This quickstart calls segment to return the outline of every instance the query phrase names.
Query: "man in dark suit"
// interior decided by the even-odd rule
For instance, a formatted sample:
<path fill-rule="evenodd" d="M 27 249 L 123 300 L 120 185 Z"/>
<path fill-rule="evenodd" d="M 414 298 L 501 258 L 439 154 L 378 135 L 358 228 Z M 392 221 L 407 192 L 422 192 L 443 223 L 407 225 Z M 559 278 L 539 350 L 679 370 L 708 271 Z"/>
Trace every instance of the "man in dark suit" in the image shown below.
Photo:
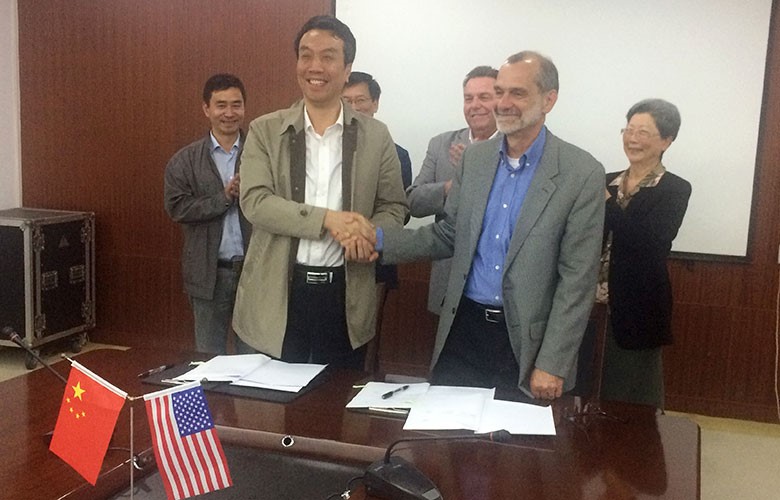
<path fill-rule="evenodd" d="M 342 98 L 346 104 L 350 105 L 354 111 L 373 117 L 379 108 L 379 102 L 381 95 L 381 87 L 371 74 L 356 71 L 352 71 L 342 93 Z M 410 157 L 408 151 L 397 144 L 395 145 L 401 165 L 401 172 L 404 189 L 408 188 L 412 181 L 412 166 Z"/>
<path fill-rule="evenodd" d="M 376 232 L 383 263 L 452 257 L 452 265 L 440 319 L 432 363 L 432 383 L 492 387 L 518 387 L 536 398 L 553 400 L 574 386 L 578 351 L 592 305 L 601 244 L 604 213 L 603 193 L 604 169 L 590 154 L 555 137 L 545 126 L 545 115 L 552 110 L 558 95 L 558 72 L 551 60 L 535 52 L 521 52 L 508 58 L 499 71 L 495 86 L 497 101 L 494 110 L 499 131 L 505 135 L 466 148 L 445 207 L 445 217 L 435 223 L 412 231 L 388 227 Z"/>

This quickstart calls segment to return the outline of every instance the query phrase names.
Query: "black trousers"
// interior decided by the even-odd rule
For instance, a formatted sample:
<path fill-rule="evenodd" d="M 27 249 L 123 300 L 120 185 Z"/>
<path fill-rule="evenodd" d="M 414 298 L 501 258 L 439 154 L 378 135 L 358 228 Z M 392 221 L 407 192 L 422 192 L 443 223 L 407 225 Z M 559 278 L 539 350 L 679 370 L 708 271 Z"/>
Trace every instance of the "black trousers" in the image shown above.
<path fill-rule="evenodd" d="M 286 362 L 328 364 L 336 367 L 363 370 L 365 348 L 352 349 L 348 335 L 345 304 L 345 276 L 343 267 L 329 268 L 295 265 L 288 304 L 288 318 L 282 350 L 281 360 Z"/>
<path fill-rule="evenodd" d="M 431 383 L 437 385 L 463 386 L 514 389 L 518 388 L 519 368 L 509 340 L 506 324 L 502 314 L 497 322 L 487 321 L 485 311 L 485 307 L 463 296 L 444 347 L 432 372 Z"/>

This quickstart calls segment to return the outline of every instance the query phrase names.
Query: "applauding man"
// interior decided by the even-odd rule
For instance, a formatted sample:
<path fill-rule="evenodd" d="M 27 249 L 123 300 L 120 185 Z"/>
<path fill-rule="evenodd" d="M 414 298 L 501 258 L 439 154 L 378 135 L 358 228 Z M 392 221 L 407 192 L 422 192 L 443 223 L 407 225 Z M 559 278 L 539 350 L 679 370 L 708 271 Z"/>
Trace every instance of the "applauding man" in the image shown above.
<path fill-rule="evenodd" d="M 244 140 L 240 127 L 244 119 L 245 89 L 240 79 L 232 74 L 215 74 L 204 84 L 202 108 L 211 125 L 209 134 L 177 152 L 166 166 L 164 181 L 165 210 L 175 222 L 181 224 L 184 237 L 184 247 L 182 257 L 182 275 L 194 316 L 195 346 L 198 351 L 226 355 L 230 337 L 233 341 L 239 354 L 253 351 L 234 336 L 229 328 L 246 244 L 250 239 L 251 227 L 239 209 L 237 201 L 240 188 L 239 164 Z"/>
<path fill-rule="evenodd" d="M 411 216 L 422 217 L 434 215 L 437 221 L 445 217 L 444 206 L 450 192 L 455 174 L 466 146 L 489 139 L 497 135 L 496 121 L 493 112 L 496 100 L 494 87 L 498 71 L 490 66 L 477 66 L 466 75 L 463 81 L 463 113 L 468 127 L 439 134 L 431 139 L 420 172 L 407 192 Z M 442 259 L 432 262 L 429 286 L 428 309 L 435 314 L 440 314 L 451 264 L 450 259 Z"/>

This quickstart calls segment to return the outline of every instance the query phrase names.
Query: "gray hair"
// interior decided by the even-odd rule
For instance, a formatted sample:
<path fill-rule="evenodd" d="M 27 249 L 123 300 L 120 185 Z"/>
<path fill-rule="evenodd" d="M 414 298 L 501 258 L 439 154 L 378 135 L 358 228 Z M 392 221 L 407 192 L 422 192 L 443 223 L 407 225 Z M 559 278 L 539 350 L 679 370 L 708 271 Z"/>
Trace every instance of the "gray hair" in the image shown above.
<path fill-rule="evenodd" d="M 538 60 L 540 68 L 536 76 L 535 82 L 542 93 L 552 90 L 559 90 L 558 71 L 551 59 L 535 51 L 522 51 L 507 57 L 506 64 L 513 64 L 524 61 Z"/>
<path fill-rule="evenodd" d="M 629 121 L 633 115 L 640 113 L 647 113 L 651 115 L 654 120 L 659 132 L 661 138 L 665 139 L 671 137 L 672 141 L 676 139 L 681 123 L 681 117 L 678 108 L 673 104 L 665 100 L 656 98 L 652 98 L 643 100 L 633 105 L 627 113 L 626 120 Z"/>

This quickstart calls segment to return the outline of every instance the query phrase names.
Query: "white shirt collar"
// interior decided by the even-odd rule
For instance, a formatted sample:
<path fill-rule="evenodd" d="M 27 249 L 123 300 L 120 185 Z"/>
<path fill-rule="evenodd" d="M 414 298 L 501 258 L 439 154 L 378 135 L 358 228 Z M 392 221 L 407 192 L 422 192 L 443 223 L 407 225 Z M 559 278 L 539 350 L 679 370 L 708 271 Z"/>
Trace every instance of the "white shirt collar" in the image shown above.
<path fill-rule="evenodd" d="M 343 128 L 344 120 L 344 110 L 343 103 L 340 102 L 340 111 L 335 123 L 331 124 L 326 130 L 336 125 Z M 304 121 L 305 129 L 309 131 L 314 132 L 313 126 L 309 116 L 307 108 L 304 103 Z"/>
<path fill-rule="evenodd" d="M 476 141 L 475 140 L 474 137 L 470 128 L 469 129 L 469 143 L 472 144 Z M 487 140 L 494 139 L 492 138 L 496 137 L 499 132 L 496 130 Z M 481 142 L 479 141 L 478 141 L 476 142 Z"/>

